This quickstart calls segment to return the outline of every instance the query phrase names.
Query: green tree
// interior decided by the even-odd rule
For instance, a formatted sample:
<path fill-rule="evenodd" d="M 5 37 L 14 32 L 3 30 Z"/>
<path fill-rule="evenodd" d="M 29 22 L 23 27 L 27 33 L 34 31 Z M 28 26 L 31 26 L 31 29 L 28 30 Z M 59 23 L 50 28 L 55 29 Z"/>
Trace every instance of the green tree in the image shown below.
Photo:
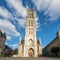
<path fill-rule="evenodd" d="M 13 50 L 13 54 L 16 55 L 18 54 L 18 49 L 17 48 Z"/>
<path fill-rule="evenodd" d="M 54 56 L 58 56 L 59 48 L 60 47 L 52 47 L 51 50 L 52 55 Z"/>

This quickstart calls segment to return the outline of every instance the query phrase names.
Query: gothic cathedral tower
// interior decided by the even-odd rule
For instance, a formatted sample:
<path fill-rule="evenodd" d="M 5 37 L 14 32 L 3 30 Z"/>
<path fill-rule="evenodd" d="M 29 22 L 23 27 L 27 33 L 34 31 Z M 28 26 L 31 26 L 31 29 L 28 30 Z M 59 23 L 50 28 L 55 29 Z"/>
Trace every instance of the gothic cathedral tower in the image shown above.
<path fill-rule="evenodd" d="M 41 42 L 40 41 L 36 39 L 36 24 L 35 17 L 34 10 L 28 9 L 26 11 L 27 13 L 26 22 L 25 35 L 25 40 L 20 40 L 19 46 L 18 49 L 18 56 L 23 57 L 37 57 L 41 55 L 42 53 L 42 49 Z"/>
<path fill-rule="evenodd" d="M 37 57 L 37 46 L 36 33 L 36 25 L 34 13 L 34 10 L 31 10 L 27 9 L 27 13 L 26 22 L 26 27 L 25 40 L 24 51 L 24 55 L 25 57 L 32 56 Z"/>

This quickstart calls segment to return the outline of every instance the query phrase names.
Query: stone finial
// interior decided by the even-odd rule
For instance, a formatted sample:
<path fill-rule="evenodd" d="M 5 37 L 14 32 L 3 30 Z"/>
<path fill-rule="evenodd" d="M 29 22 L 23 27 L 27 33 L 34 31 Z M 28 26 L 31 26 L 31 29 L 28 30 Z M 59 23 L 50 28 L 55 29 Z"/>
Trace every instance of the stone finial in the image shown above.
<path fill-rule="evenodd" d="M 41 38 L 39 36 L 40 46 L 41 44 Z"/>

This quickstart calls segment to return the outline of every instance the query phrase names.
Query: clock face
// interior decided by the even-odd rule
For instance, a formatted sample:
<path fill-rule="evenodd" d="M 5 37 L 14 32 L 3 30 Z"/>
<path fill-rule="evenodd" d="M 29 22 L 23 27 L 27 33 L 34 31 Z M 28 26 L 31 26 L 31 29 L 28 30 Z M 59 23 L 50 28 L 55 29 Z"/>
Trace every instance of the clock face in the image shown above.
<path fill-rule="evenodd" d="M 33 41 L 31 40 L 29 40 L 28 43 L 29 46 L 33 46 Z"/>

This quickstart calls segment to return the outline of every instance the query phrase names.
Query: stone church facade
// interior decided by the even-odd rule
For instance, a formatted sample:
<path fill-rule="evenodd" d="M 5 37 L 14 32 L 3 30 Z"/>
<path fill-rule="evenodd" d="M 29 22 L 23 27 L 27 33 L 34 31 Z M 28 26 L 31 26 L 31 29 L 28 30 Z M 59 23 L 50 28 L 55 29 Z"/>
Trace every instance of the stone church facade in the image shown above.
<path fill-rule="evenodd" d="M 36 35 L 36 24 L 35 17 L 34 10 L 28 9 L 26 11 L 27 13 L 26 22 L 25 35 L 25 40 L 20 39 L 20 41 L 18 47 L 18 56 L 21 57 L 37 57 L 42 55 L 42 50 L 41 41 L 39 40 L 37 40 Z"/>

